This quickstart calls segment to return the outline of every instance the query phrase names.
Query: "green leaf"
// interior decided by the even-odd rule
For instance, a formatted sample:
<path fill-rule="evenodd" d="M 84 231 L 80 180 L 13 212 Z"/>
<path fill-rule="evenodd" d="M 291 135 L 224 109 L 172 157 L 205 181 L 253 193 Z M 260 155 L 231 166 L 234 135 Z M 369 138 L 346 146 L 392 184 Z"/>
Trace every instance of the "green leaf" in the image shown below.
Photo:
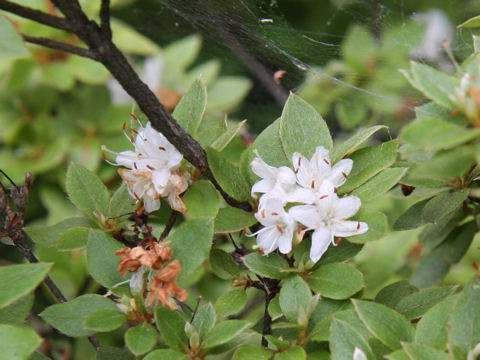
<path fill-rule="evenodd" d="M 480 129 L 469 129 L 444 120 L 429 118 L 421 118 L 414 121 L 403 128 L 400 136 L 402 141 L 410 144 L 429 152 L 432 151 L 449 149 L 467 142 L 477 137 L 480 133 Z M 428 133 L 428 137 L 424 135 Z"/>
<path fill-rule="evenodd" d="M 407 319 L 397 312 L 383 305 L 361 300 L 352 300 L 356 311 L 359 317 L 371 333 L 380 340 L 387 346 L 393 350 L 399 349 L 401 346 L 400 342 L 403 341 L 409 342 L 413 341 L 414 332 L 411 325 Z"/>
<path fill-rule="evenodd" d="M 395 139 L 378 145 L 361 149 L 353 153 L 349 158 L 353 160 L 354 162 L 352 170 L 348 177 L 346 183 L 339 188 L 339 192 L 343 193 L 347 193 L 353 190 L 384 169 L 392 165 L 396 159 L 398 143 Z"/>
<path fill-rule="evenodd" d="M 406 353 L 403 349 L 399 349 L 401 350 L 397 350 L 385 356 L 386 359 L 391 360 L 411 360 L 411 359 Z"/>
<path fill-rule="evenodd" d="M 42 342 L 42 338 L 31 329 L 23 328 L 5 324 L 0 324 L 0 347 L 1 351 L 0 358 L 2 360 L 27 360 L 29 357 Z M 4 16 L 0 16 L 1 19 Z"/>
<path fill-rule="evenodd" d="M 322 146 L 330 150 L 332 147 L 332 141 L 329 130 L 325 122 L 313 107 L 295 94 L 291 93 L 284 107 L 280 121 L 280 135 L 283 148 L 288 159 L 291 159 L 294 152 L 298 152 L 310 159 L 318 146 Z"/>
<path fill-rule="evenodd" d="M 21 38 L 10 21 L 4 16 L 0 16 L 0 32 L 2 35 L 0 38 L 0 58 L 14 59 L 17 58 L 28 57 L 29 53 L 23 42 Z"/>
<path fill-rule="evenodd" d="M 342 241 L 339 245 L 335 246 L 330 246 L 329 248 L 317 263 L 316 262 L 315 268 L 321 265 L 337 262 L 342 262 L 347 260 L 355 256 L 362 249 L 363 245 L 359 244 L 354 244 L 349 241 L 351 238 L 347 240 Z M 306 239 L 302 240 L 306 242 Z"/>
<path fill-rule="evenodd" d="M 244 77 L 232 76 L 222 76 L 210 86 L 208 91 L 209 99 L 207 106 L 207 110 L 210 110 L 218 112 L 230 111 L 237 107 L 246 96 L 252 87 L 251 81 Z"/>
<path fill-rule="evenodd" d="M 181 126 L 190 134 L 195 138 L 198 129 L 202 121 L 207 102 L 207 93 L 205 85 L 201 79 L 198 79 L 193 82 L 176 107 L 172 115 L 178 123 Z"/>
<path fill-rule="evenodd" d="M 134 355 L 138 356 L 143 354 L 151 350 L 155 345 L 157 341 L 157 333 L 155 329 L 152 325 L 145 323 L 132 327 L 127 330 L 125 334 L 125 343 L 128 348 Z"/>
<path fill-rule="evenodd" d="M 436 247 L 444 241 L 447 237 L 461 221 L 464 217 L 463 207 L 458 209 L 454 212 L 450 213 L 433 223 L 428 224 L 419 235 L 419 241 L 423 246 L 423 253 L 429 253 Z"/>
<path fill-rule="evenodd" d="M 189 188 L 183 198 L 183 200 L 188 210 L 185 215 L 187 219 L 191 219 L 209 217 L 215 217 L 218 212 L 220 204 L 220 195 L 214 187 L 211 182 L 204 180 L 200 180 L 193 183 Z"/>
<path fill-rule="evenodd" d="M 279 301 L 279 296 L 275 296 L 270 302 L 268 307 L 269 313 L 272 318 L 272 320 L 275 320 L 283 316 Z"/>
<path fill-rule="evenodd" d="M 386 305 L 394 309 L 401 300 L 407 296 L 414 293 L 418 291 L 418 289 L 405 280 L 401 280 L 389 285 L 388 285 L 378 292 L 375 298 L 375 302 Z"/>
<path fill-rule="evenodd" d="M 204 261 L 208 256 L 210 251 L 213 238 L 213 219 L 209 218 L 199 218 L 184 223 L 177 228 L 168 236 L 166 240 L 171 242 L 170 246 L 173 250 L 173 256 L 181 262 L 182 267 L 179 279 L 181 281 L 188 279 Z"/>
<path fill-rule="evenodd" d="M 342 57 L 349 66 L 353 68 L 355 72 L 366 72 L 370 61 L 374 60 L 377 52 L 376 42 L 371 32 L 366 26 L 354 25 L 349 28 L 344 41 L 342 42 L 341 51 Z"/>
<path fill-rule="evenodd" d="M 400 231 L 414 229 L 419 227 L 425 224 L 426 222 L 422 215 L 423 209 L 430 199 L 426 199 L 418 202 L 409 207 L 396 221 L 393 227 L 394 231 Z"/>
<path fill-rule="evenodd" d="M 102 309 L 93 312 L 86 317 L 84 325 L 84 329 L 92 330 L 100 332 L 107 332 L 112 331 L 120 327 L 127 320 L 125 315 L 118 310 L 108 309 Z"/>
<path fill-rule="evenodd" d="M 0 311 L 0 323 L 7 323 L 11 325 L 23 325 L 24 321 L 28 316 L 31 310 L 34 300 L 34 295 L 35 294 L 31 293 L 16 300 L 9 305 L 1 308 Z"/>
<path fill-rule="evenodd" d="M 304 314 L 312 296 L 310 289 L 303 279 L 296 275 L 294 275 L 287 278 L 283 284 L 280 291 L 280 297 L 279 299 L 281 308 L 283 313 L 288 320 L 293 323 L 297 323 L 297 316 L 302 309 Z"/>
<path fill-rule="evenodd" d="M 460 80 L 457 78 L 437 70 L 427 65 L 415 62 L 411 62 L 411 71 L 415 83 L 412 85 L 419 90 L 424 93 L 425 96 L 438 104 L 453 111 L 456 107 L 455 103 L 450 99 L 450 95 L 455 92 L 455 88 L 460 85 Z"/>
<path fill-rule="evenodd" d="M 77 79 L 88 84 L 95 85 L 102 85 L 106 83 L 109 78 L 110 74 L 108 70 L 100 63 L 96 61 L 84 57 L 72 55 L 74 56 L 68 56 L 68 57 L 65 63 L 67 65 L 68 69 L 73 76 Z"/>
<path fill-rule="evenodd" d="M 121 257 L 114 254 L 117 250 L 124 248 L 122 244 L 102 231 L 91 229 L 87 243 L 87 265 L 90 273 L 95 280 L 102 285 L 108 288 L 111 288 L 119 283 L 124 281 L 125 279 L 117 270 Z M 125 293 L 126 290 L 120 287 L 116 287 L 111 289 L 114 293 L 119 294 Z"/>
<path fill-rule="evenodd" d="M 434 155 L 428 162 L 420 163 L 415 167 L 410 170 L 409 175 L 413 177 L 428 179 L 442 180 L 446 180 L 463 175 L 470 169 L 475 160 L 474 151 L 471 146 L 463 146 L 440 152 Z"/>
<path fill-rule="evenodd" d="M 260 360 L 268 360 L 272 358 L 274 354 L 273 350 L 268 349 L 260 346 L 250 345 L 244 345 L 237 350 L 233 356 L 233 360 L 253 360 L 251 359 Z"/>
<path fill-rule="evenodd" d="M 89 217 L 96 218 L 99 214 L 107 215 L 109 206 L 109 194 L 107 189 L 100 179 L 96 175 L 80 165 L 73 163 L 71 163 L 67 171 L 66 186 L 67 192 L 72 202 Z"/>
<path fill-rule="evenodd" d="M 199 309 L 195 315 L 192 325 L 195 327 L 201 340 L 205 338 L 210 331 L 215 326 L 216 318 L 216 314 L 214 309 L 211 303 L 208 303 L 199 308 Z"/>
<path fill-rule="evenodd" d="M 186 76 L 185 80 L 188 85 L 197 79 L 197 78 L 201 77 L 201 78 L 207 87 L 211 85 L 217 78 L 220 71 L 221 66 L 221 62 L 217 59 L 212 59 L 198 65 L 194 67 L 185 74 Z"/>
<path fill-rule="evenodd" d="M 185 326 L 185 322 L 180 314 L 165 307 L 157 307 L 155 314 L 156 316 L 156 323 L 165 343 L 174 350 L 183 351 L 187 350 L 187 338 L 184 330 Z"/>
<path fill-rule="evenodd" d="M 58 62 L 54 62 L 48 64 L 42 68 L 41 77 L 42 83 L 53 87 L 61 91 L 66 91 L 71 89 L 75 83 L 75 80 L 72 73 L 70 71 L 68 65 L 63 63 Z"/>
<path fill-rule="evenodd" d="M 170 44 L 164 48 L 164 52 L 165 66 L 166 69 L 170 69 L 168 65 L 171 65 L 181 70 L 185 70 L 189 65 L 191 65 L 197 56 L 201 48 L 201 40 L 200 36 L 196 35 L 192 35 L 183 38 L 174 42 Z"/>
<path fill-rule="evenodd" d="M 218 213 L 215 219 L 215 233 L 226 233 L 239 231 L 256 223 L 257 221 L 253 214 L 244 211 L 240 209 L 229 206 L 224 207 L 226 208 L 221 208 Z"/>
<path fill-rule="evenodd" d="M 91 227 L 92 223 L 85 218 L 72 218 L 66 219 L 54 225 L 50 226 L 28 226 L 23 229 L 33 241 L 37 244 L 46 247 L 56 247 L 59 239 L 61 235 L 70 229 L 78 227 Z"/>
<path fill-rule="evenodd" d="M 248 120 L 244 120 L 242 121 L 234 124 L 228 127 L 226 131 L 212 143 L 211 147 L 216 150 L 220 151 L 224 150 L 229 143 L 230 143 L 240 130 L 246 122 Z"/>
<path fill-rule="evenodd" d="M 102 296 L 94 294 L 88 294 L 77 297 L 73 300 L 64 303 L 53 305 L 44 310 L 40 315 L 44 320 L 57 329 L 68 336 L 75 337 L 91 335 L 94 331 L 84 329 L 84 323 L 87 317 L 92 313 L 101 309 L 109 309 L 118 311 L 116 303 Z"/>
<path fill-rule="evenodd" d="M 324 297 L 335 299 L 346 299 L 359 291 L 364 287 L 363 274 L 351 265 L 339 263 L 331 263 L 320 267 L 308 276 L 307 281 L 312 290 Z"/>
<path fill-rule="evenodd" d="M 350 194 L 358 196 L 363 202 L 370 201 L 382 195 L 389 190 L 400 181 L 407 171 L 407 168 L 389 168 L 382 171 L 376 175 L 367 182 L 353 190 Z"/>
<path fill-rule="evenodd" d="M 290 268 L 287 262 L 284 258 L 279 255 L 275 253 L 270 254 L 267 256 L 263 256 L 256 252 L 247 255 L 242 258 L 243 262 L 247 268 L 258 275 L 270 278 L 278 279 L 282 279 L 290 275 L 287 271 L 291 269 Z"/>
<path fill-rule="evenodd" d="M 236 199 L 242 201 L 250 199 L 250 187 L 242 176 L 240 176 L 240 166 L 232 162 L 221 153 L 207 146 L 206 151 L 210 167 L 215 178 L 222 188 L 230 195 Z"/>
<path fill-rule="evenodd" d="M 422 216 L 426 221 L 436 223 L 434 222 L 441 221 L 447 215 L 453 212 L 462 206 L 463 202 L 467 199 L 469 191 L 468 189 L 463 189 L 455 191 L 449 192 L 449 191 L 440 193 L 427 202 L 422 212 Z"/>
<path fill-rule="evenodd" d="M 97 350 L 96 359 L 97 360 L 109 360 L 113 359 L 118 360 L 133 360 L 134 356 L 125 349 L 122 348 L 122 349 L 110 346 L 102 346 Z"/>
<path fill-rule="evenodd" d="M 447 286 L 443 287 L 422 289 L 402 298 L 395 307 L 396 310 L 410 320 L 420 317 L 432 307 L 454 293 L 457 287 L 453 286 Z"/>
<path fill-rule="evenodd" d="M 298 346 L 297 346 L 290 348 L 285 351 L 281 352 L 277 357 L 277 360 L 305 360 L 307 359 L 307 355 L 305 351 L 302 347 Z"/>
<path fill-rule="evenodd" d="M 215 308 L 218 314 L 222 316 L 226 316 L 238 313 L 240 311 L 244 308 L 247 300 L 247 296 L 245 290 L 241 288 L 236 288 L 225 293 L 219 297 L 215 304 Z"/>
<path fill-rule="evenodd" d="M 419 265 L 411 277 L 410 282 L 414 285 L 422 288 L 434 285 L 444 278 L 448 272 L 451 265 L 459 261 L 468 249 L 477 230 L 476 226 L 472 221 L 457 228 L 448 235 L 447 239 L 434 249 L 422 259 Z"/>
<path fill-rule="evenodd" d="M 386 215 L 378 211 L 368 210 L 363 208 L 350 220 L 354 220 L 368 223 L 368 231 L 364 234 L 348 237 L 348 241 L 358 244 L 363 244 L 372 241 L 378 240 L 385 236 L 388 228 L 388 223 Z"/>
<path fill-rule="evenodd" d="M 480 15 L 478 15 L 467 20 L 461 24 L 456 27 L 458 28 L 476 28 L 480 27 Z"/>
<path fill-rule="evenodd" d="M 450 357 L 444 352 L 439 350 L 422 344 L 408 343 L 403 343 L 402 346 L 405 351 L 410 358 L 416 360 L 432 360 L 430 359 L 446 360 Z"/>
<path fill-rule="evenodd" d="M 84 227 L 77 227 L 68 230 L 61 235 L 58 239 L 57 248 L 60 251 L 69 251 L 78 250 L 84 248 L 90 233 L 90 228 Z"/>
<path fill-rule="evenodd" d="M 114 217 L 120 215 L 126 214 L 132 211 L 132 198 L 128 192 L 128 188 L 126 183 L 122 182 L 122 183 L 113 194 L 109 202 L 109 206 L 108 215 L 110 217 Z"/>
<path fill-rule="evenodd" d="M 335 360 L 352 359 L 355 347 L 360 348 L 367 356 L 370 359 L 374 358 L 368 340 L 363 331 L 358 331 L 358 327 L 347 318 L 339 316 L 341 313 L 334 316 L 330 327 L 330 336 L 329 343 L 331 354 L 331 359 Z"/>
<path fill-rule="evenodd" d="M 157 54 L 160 50 L 158 46 L 152 41 L 148 38 L 142 35 L 131 27 L 117 18 L 112 18 L 110 21 L 111 28 L 112 28 L 113 40 L 123 52 L 136 54 L 141 55 L 152 55 Z"/>
<path fill-rule="evenodd" d="M 0 308 L 2 308 L 9 305 L 33 291 L 45 277 L 53 264 L 45 263 L 36 263 L 34 264 L 4 265 L 0 267 Z"/>
<path fill-rule="evenodd" d="M 425 313 L 418 323 L 416 329 L 415 338 L 415 342 L 420 343 L 437 348 L 441 350 L 447 350 L 448 331 L 447 324 L 449 323 L 453 308 L 458 300 L 458 296 L 452 296 L 437 304 Z"/>
<path fill-rule="evenodd" d="M 186 360 L 190 359 L 188 356 L 183 353 L 179 352 L 169 349 L 159 349 L 161 350 L 156 350 L 150 353 L 145 357 L 144 356 L 143 360 Z"/>
<path fill-rule="evenodd" d="M 223 279 L 228 280 L 234 278 L 240 274 L 240 269 L 238 264 L 233 260 L 232 256 L 223 250 L 214 248 L 210 253 L 210 264 L 215 275 Z"/>
<path fill-rule="evenodd" d="M 352 136 L 341 143 L 335 144 L 331 153 L 330 158 L 333 164 L 335 163 L 344 157 L 357 150 L 359 146 L 363 144 L 367 140 L 375 133 L 382 129 L 388 129 L 388 127 L 383 125 L 377 125 L 371 127 L 360 129 Z"/>
<path fill-rule="evenodd" d="M 480 341 L 480 281 L 478 277 L 476 273 L 464 288 L 460 295 L 451 315 L 450 321 L 451 325 L 450 337 L 453 344 L 467 351 L 473 349 Z"/>
<path fill-rule="evenodd" d="M 208 349 L 225 343 L 231 340 L 237 336 L 251 325 L 246 321 L 240 320 L 230 320 L 228 321 L 224 321 L 215 326 L 207 335 L 201 345 L 202 349 Z"/>

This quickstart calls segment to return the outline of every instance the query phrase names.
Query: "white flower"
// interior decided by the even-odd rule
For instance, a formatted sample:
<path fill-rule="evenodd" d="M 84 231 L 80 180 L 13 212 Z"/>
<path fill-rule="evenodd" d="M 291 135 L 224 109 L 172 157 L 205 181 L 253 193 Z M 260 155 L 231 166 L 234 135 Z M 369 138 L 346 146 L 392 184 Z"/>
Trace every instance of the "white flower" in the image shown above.
<path fill-rule="evenodd" d="M 280 199 L 284 203 L 288 201 L 287 196 L 296 189 L 296 178 L 294 172 L 289 168 L 284 166 L 279 168 L 274 167 L 269 165 L 263 161 L 259 155 L 251 162 L 252 171 L 257 175 L 262 178 L 262 179 L 254 184 L 251 191 L 251 196 L 256 198 L 255 193 L 264 193 L 263 199 L 272 198 Z"/>
<path fill-rule="evenodd" d="M 345 159 L 338 161 L 332 168 L 329 156 L 329 152 L 326 148 L 319 146 L 310 160 L 306 159 L 302 154 L 295 152 L 292 157 L 292 160 L 298 184 L 307 189 L 313 189 L 318 191 L 324 182 L 327 181 L 331 183 L 334 187 L 338 187 L 344 184 L 353 166 L 353 160 L 349 159 Z"/>
<path fill-rule="evenodd" d="M 356 347 L 355 348 L 353 354 L 353 360 L 367 360 L 367 356 L 365 354 L 360 348 Z"/>
<path fill-rule="evenodd" d="M 182 154 L 166 139 L 164 135 L 154 129 L 148 121 L 145 127 L 140 126 L 135 140 L 129 138 L 135 147 L 134 151 L 125 151 L 118 153 L 109 150 L 104 147 L 103 150 L 116 155 L 116 163 L 108 161 L 111 165 L 128 167 L 130 170 L 120 168 L 119 173 L 128 186 L 128 189 L 131 195 L 138 200 L 143 200 L 146 212 L 150 212 L 160 209 L 160 197 L 168 197 L 169 204 L 174 210 L 186 213 L 187 209 L 179 196 L 187 189 L 188 185 L 187 174 L 179 171 L 180 164 L 183 158 Z"/>
<path fill-rule="evenodd" d="M 262 203 L 255 215 L 256 219 L 265 227 L 250 236 L 256 236 L 257 245 L 262 251 L 265 256 L 278 248 L 282 254 L 286 254 L 290 252 L 292 248 L 292 244 L 293 234 L 296 228 L 296 223 L 292 217 L 284 210 L 282 201 L 279 199 L 267 198 Z"/>
<path fill-rule="evenodd" d="M 323 195 L 319 194 L 318 200 L 312 205 L 301 205 L 293 207 L 289 210 L 289 214 L 297 221 L 307 227 L 304 231 L 314 230 L 312 236 L 312 244 L 310 253 L 310 257 L 313 262 L 317 262 L 328 248 L 331 243 L 335 245 L 334 236 L 341 237 L 346 237 L 365 233 L 368 229 L 368 225 L 363 222 L 345 220 L 356 214 L 361 205 L 360 198 L 353 196 L 348 196 L 340 199 L 335 193 L 327 190 Z"/>

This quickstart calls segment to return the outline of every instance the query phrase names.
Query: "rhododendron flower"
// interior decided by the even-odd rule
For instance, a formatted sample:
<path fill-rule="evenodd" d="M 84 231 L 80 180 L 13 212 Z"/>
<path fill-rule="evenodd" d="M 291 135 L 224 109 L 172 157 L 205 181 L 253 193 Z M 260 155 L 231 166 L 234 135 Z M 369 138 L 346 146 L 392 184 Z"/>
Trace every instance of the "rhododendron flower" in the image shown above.
<path fill-rule="evenodd" d="M 330 158 L 329 157 L 329 152 L 326 148 L 319 146 L 310 160 L 306 159 L 302 154 L 295 152 L 292 157 L 292 160 L 298 184 L 305 188 L 317 190 L 321 187 L 324 181 L 330 182 L 334 187 L 338 187 L 344 184 L 353 166 L 353 160 L 349 159 L 344 159 L 339 161 L 332 167 Z"/>
<path fill-rule="evenodd" d="M 180 165 L 183 158 L 182 154 L 166 139 L 164 135 L 154 129 L 149 122 L 145 127 L 141 126 L 137 133 L 135 141 L 131 140 L 135 147 L 134 151 L 129 150 L 118 153 L 104 148 L 104 150 L 116 155 L 116 162 L 111 164 L 117 166 L 124 166 L 131 169 L 120 169 L 119 174 L 128 186 L 130 195 L 138 200 L 143 200 L 146 212 L 150 212 L 160 209 L 160 197 L 167 198 L 172 209 L 184 213 L 187 209 L 179 195 L 183 193 L 188 187 L 188 181 L 187 174 L 179 170 Z"/>
<path fill-rule="evenodd" d="M 287 195 L 296 188 L 296 178 L 294 172 L 289 168 L 284 166 L 279 168 L 271 166 L 264 162 L 262 158 L 258 155 L 251 163 L 252 170 L 257 175 L 263 179 L 254 184 L 251 190 L 251 196 L 256 198 L 255 193 L 263 193 L 268 196 L 265 198 L 274 198 L 279 199 L 285 202 L 287 201 Z"/>
<path fill-rule="evenodd" d="M 312 244 L 310 253 L 310 257 L 313 262 L 317 262 L 328 248 L 330 244 L 335 245 L 334 236 L 341 237 L 346 237 L 365 233 L 368 229 L 368 225 L 363 222 L 345 220 L 356 214 L 361 206 L 361 202 L 359 198 L 355 196 L 348 196 L 340 199 L 334 192 L 322 195 L 318 199 L 313 205 L 301 205 L 292 207 L 289 212 L 294 219 L 306 227 L 305 231 L 314 230 L 312 236 Z"/>
<path fill-rule="evenodd" d="M 256 236 L 257 246 L 266 255 L 270 253 L 278 248 L 280 252 L 286 254 L 290 252 L 292 248 L 292 242 L 293 234 L 296 228 L 296 224 L 293 218 L 284 210 L 282 202 L 278 199 L 268 198 L 262 203 L 255 216 L 258 220 L 265 227 L 250 236 Z"/>

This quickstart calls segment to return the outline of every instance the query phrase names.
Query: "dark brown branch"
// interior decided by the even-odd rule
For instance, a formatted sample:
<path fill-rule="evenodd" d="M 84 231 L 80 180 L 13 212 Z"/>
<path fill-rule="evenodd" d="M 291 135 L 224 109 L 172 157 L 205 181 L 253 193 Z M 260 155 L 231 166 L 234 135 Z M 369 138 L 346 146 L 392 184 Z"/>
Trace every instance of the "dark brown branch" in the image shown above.
<path fill-rule="evenodd" d="M 102 0 L 101 4 L 100 15 L 100 22 L 101 20 L 100 26 L 106 39 L 110 40 L 112 36 L 110 25 L 110 0 Z"/>
<path fill-rule="evenodd" d="M 68 20 L 64 18 L 51 15 L 38 10 L 23 6 L 17 4 L 9 1 L 4 0 L 0 0 L 0 10 L 4 10 L 11 13 L 34 21 L 54 28 L 71 32 L 73 31 L 71 26 Z"/>
<path fill-rule="evenodd" d="M 270 302 L 275 296 L 275 294 L 273 294 L 266 292 L 265 295 L 265 301 L 264 320 L 262 332 L 262 336 L 261 345 L 264 347 L 268 347 L 268 341 L 265 336 L 271 334 L 271 329 L 272 319 L 269 313 L 269 309 L 268 309 Z"/>
<path fill-rule="evenodd" d="M 96 54 L 92 51 L 88 49 L 72 45 L 42 37 L 35 37 L 23 34 L 22 35 L 23 39 L 27 42 L 43 46 L 49 48 L 63 51 L 84 57 L 91 58 L 89 59 L 97 60 Z"/>
<path fill-rule="evenodd" d="M 160 241 L 164 240 L 168 235 L 173 227 L 177 218 L 179 212 L 172 210 L 172 212 L 164 230 L 161 235 L 160 234 L 159 241 Z"/>

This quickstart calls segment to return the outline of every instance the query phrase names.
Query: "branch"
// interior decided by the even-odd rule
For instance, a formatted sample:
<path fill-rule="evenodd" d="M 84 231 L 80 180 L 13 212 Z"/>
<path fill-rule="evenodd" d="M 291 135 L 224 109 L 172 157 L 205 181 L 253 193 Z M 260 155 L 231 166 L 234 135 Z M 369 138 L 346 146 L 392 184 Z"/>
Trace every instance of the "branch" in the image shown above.
<path fill-rule="evenodd" d="M 159 238 L 159 241 L 163 241 L 166 238 L 173 227 L 176 221 L 177 217 L 179 213 L 177 211 L 173 210 L 168 221 L 165 227 L 165 228 Z"/>
<path fill-rule="evenodd" d="M 51 15 L 38 10 L 23 6 L 17 4 L 6 0 L 0 0 L 0 10 L 4 10 L 11 13 L 34 21 L 57 29 L 64 30 L 70 32 L 74 32 L 68 20 L 64 18 Z"/>
<path fill-rule="evenodd" d="M 99 57 L 91 50 L 72 45 L 42 37 L 35 37 L 23 34 L 21 34 L 24 40 L 27 42 L 43 46 L 49 48 L 63 51 L 77 55 L 95 60 Z"/>
<path fill-rule="evenodd" d="M 110 0 L 102 0 L 101 5 L 100 14 L 100 18 L 101 22 L 100 27 L 102 30 L 106 39 L 110 40 L 112 36 L 110 25 Z"/>

